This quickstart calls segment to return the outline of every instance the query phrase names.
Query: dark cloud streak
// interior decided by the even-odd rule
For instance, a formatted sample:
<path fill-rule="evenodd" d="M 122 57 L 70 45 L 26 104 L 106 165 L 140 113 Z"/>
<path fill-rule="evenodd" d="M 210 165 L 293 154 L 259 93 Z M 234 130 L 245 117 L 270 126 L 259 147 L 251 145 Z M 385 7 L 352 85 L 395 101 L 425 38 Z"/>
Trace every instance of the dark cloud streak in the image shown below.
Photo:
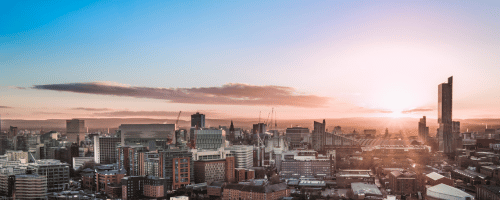
<path fill-rule="evenodd" d="M 288 87 L 267 85 L 269 86 L 259 86 L 236 83 L 225 84 L 220 87 L 181 88 L 162 88 L 140 87 L 129 86 L 97 82 L 90 83 L 77 83 L 59 84 L 37 85 L 33 86 L 34 89 L 60 91 L 89 94 L 120 96 L 140 98 L 146 98 L 166 100 L 175 103 L 200 104 L 233 105 L 254 105 L 277 106 L 312 107 L 324 107 L 329 102 L 330 98 L 313 95 L 298 94 L 294 88 Z"/>

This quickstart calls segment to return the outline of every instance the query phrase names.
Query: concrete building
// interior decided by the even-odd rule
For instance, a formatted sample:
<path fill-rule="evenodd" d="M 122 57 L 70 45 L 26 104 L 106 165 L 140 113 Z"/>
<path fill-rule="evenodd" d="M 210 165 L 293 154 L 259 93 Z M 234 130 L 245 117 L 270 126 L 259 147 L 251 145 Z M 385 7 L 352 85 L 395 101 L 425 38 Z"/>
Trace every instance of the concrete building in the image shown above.
<path fill-rule="evenodd" d="M 291 128 L 287 128 L 285 133 L 290 142 L 290 146 L 292 149 L 295 148 L 300 147 L 304 137 L 308 137 L 309 133 L 309 128 L 297 127 L 293 127 Z"/>
<path fill-rule="evenodd" d="M 326 142 L 326 124 L 324 119 L 322 123 L 314 121 L 314 129 L 312 135 L 312 147 L 315 151 L 319 151 L 323 150 Z"/>
<path fill-rule="evenodd" d="M 85 164 L 85 163 L 90 162 L 94 162 L 95 158 L 93 157 L 73 157 L 72 165 L 74 170 L 77 170 Z"/>
<path fill-rule="evenodd" d="M 66 133 L 67 139 L 69 142 L 76 143 L 80 146 L 80 142 L 85 140 L 85 136 L 86 132 L 85 124 L 84 120 L 74 119 L 70 120 L 67 120 L 66 123 Z"/>
<path fill-rule="evenodd" d="M 22 174 L 20 175 L 14 175 L 14 183 L 12 195 L 13 199 L 20 199 L 18 200 L 27 199 L 47 199 L 47 177 L 34 174 Z"/>
<path fill-rule="evenodd" d="M 438 130 L 439 140 L 439 150 L 444 152 L 445 154 L 449 154 L 454 152 L 453 145 L 452 119 L 452 101 L 453 77 L 448 77 L 448 83 L 443 83 L 439 85 L 438 90 L 438 122 L 439 126 Z"/>
<path fill-rule="evenodd" d="M 253 124 L 252 135 L 258 134 L 262 134 L 266 132 L 267 132 L 267 125 L 264 123 L 259 123 L 257 124 Z"/>
<path fill-rule="evenodd" d="M 280 166 L 280 178 L 320 178 L 333 177 L 335 170 L 335 161 L 333 156 L 329 157 L 325 157 L 321 158 L 316 155 L 317 151 L 307 150 L 301 151 L 294 151 L 288 152 L 281 154 L 282 158 Z"/>
<path fill-rule="evenodd" d="M 70 176 L 69 170 L 70 166 L 69 164 L 58 161 L 60 160 L 47 159 L 42 160 L 38 160 L 34 163 L 28 163 L 28 170 L 31 170 L 35 174 L 37 174 L 41 176 L 45 176 L 47 179 L 47 192 L 54 192 L 61 191 L 68 188 Z"/>
<path fill-rule="evenodd" d="M 132 145 L 136 145 L 141 144 L 139 145 L 149 146 L 150 142 L 166 144 L 175 144 L 176 140 L 175 135 L 176 124 L 123 124 L 118 127 L 121 133 L 121 146 Z"/>
<path fill-rule="evenodd" d="M 94 136 L 94 161 L 95 163 L 104 164 L 110 164 L 115 163 L 118 161 L 117 154 L 118 156 L 117 148 L 118 146 L 122 140 L 121 138 L 113 137 L 102 137 Z"/>
<path fill-rule="evenodd" d="M 232 145 L 234 146 L 227 147 L 226 150 L 228 150 L 234 155 L 236 163 L 234 168 L 243 168 L 248 169 L 252 167 L 253 167 L 253 146 L 247 145 Z"/>
<path fill-rule="evenodd" d="M 224 130 L 203 129 L 198 129 L 200 130 L 195 130 L 195 145 L 196 149 L 209 149 L 213 150 L 218 149 L 222 147 L 225 147 L 226 135 L 226 131 Z"/>

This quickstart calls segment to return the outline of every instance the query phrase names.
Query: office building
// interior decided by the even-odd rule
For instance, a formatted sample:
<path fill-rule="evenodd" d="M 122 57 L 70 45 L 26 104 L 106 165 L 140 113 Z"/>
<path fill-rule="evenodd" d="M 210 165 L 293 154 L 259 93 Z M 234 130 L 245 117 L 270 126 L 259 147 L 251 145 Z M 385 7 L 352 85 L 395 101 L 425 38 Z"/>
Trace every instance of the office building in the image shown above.
<path fill-rule="evenodd" d="M 152 158 L 146 161 L 145 165 L 149 165 L 148 164 L 155 167 L 157 161 L 157 165 L 158 171 L 157 175 L 149 173 L 147 174 L 157 176 L 161 178 L 167 178 L 168 184 L 171 188 L 167 188 L 172 191 L 190 184 L 194 181 L 194 166 L 192 154 L 191 152 L 185 149 L 168 149 L 160 151 L 156 154 L 159 157 L 155 158 Z M 149 154 L 155 155 L 155 153 L 149 153 L 145 153 L 145 157 Z"/>
<path fill-rule="evenodd" d="M 226 137 L 226 133 L 225 130 L 203 129 L 199 130 L 195 130 L 195 148 L 198 149 L 207 149 L 215 150 L 225 146 Z"/>
<path fill-rule="evenodd" d="M 70 165 L 66 163 L 60 162 L 59 160 L 47 159 L 42 160 L 38 160 L 34 163 L 29 163 L 28 168 L 33 174 L 37 174 L 41 176 L 47 176 L 47 188 L 48 192 L 55 192 L 64 190 L 68 188 L 70 177 Z"/>
<path fill-rule="evenodd" d="M 170 144 L 175 144 L 176 141 L 175 136 L 175 132 L 176 124 L 123 124 L 118 127 L 121 133 L 121 146 L 132 145 L 140 145 L 149 146 L 151 142 L 158 143 L 163 145 Z"/>
<path fill-rule="evenodd" d="M 200 114 L 198 111 L 196 114 L 191 115 L 191 127 L 204 128 L 205 128 L 205 116 L 204 114 Z"/>
<path fill-rule="evenodd" d="M 47 199 L 47 177 L 39 175 L 33 174 L 23 174 L 19 175 L 13 175 L 14 180 L 14 184 L 12 194 L 13 199 L 20 199 L 18 200 L 27 199 Z"/>
<path fill-rule="evenodd" d="M 453 77 L 448 77 L 448 83 L 443 83 L 438 86 L 438 122 L 439 126 L 438 130 L 439 140 L 439 150 L 444 152 L 445 154 L 449 154 L 455 151 L 453 149 L 452 114 L 452 95 L 453 81 Z"/>
<path fill-rule="evenodd" d="M 286 135 L 286 136 L 290 142 L 290 146 L 291 148 L 295 148 L 300 147 L 304 137 L 308 137 L 309 133 L 309 128 L 297 127 L 293 127 L 291 128 L 287 128 L 285 133 Z"/>
<path fill-rule="evenodd" d="M 423 116 L 418 123 L 418 136 L 420 140 L 421 141 L 426 142 L 427 139 L 429 135 L 429 127 L 427 127 L 426 122 L 426 116 Z"/>
<path fill-rule="evenodd" d="M 79 145 L 81 144 L 79 143 L 85 140 L 85 134 L 86 132 L 84 120 L 74 119 L 70 120 L 67 120 L 66 123 L 66 133 L 67 139 L 69 142 L 76 143 Z"/>
<path fill-rule="evenodd" d="M 113 137 L 102 137 L 94 136 L 94 161 L 95 163 L 104 164 L 112 164 L 117 162 L 118 161 L 117 154 L 118 156 L 117 148 L 120 143 L 122 140 L 121 138 Z"/>
<path fill-rule="evenodd" d="M 280 178 L 320 178 L 333 177 L 335 170 L 335 159 L 333 155 L 328 157 L 318 157 L 316 151 L 310 150 L 304 150 L 300 151 L 292 151 L 281 154 L 280 173 Z"/>
<path fill-rule="evenodd" d="M 323 150 L 324 147 L 326 142 L 326 124 L 324 119 L 322 123 L 314 121 L 314 129 L 312 135 L 312 146 L 314 150 L 319 151 Z"/>
<path fill-rule="evenodd" d="M 247 145 L 232 145 L 234 146 L 227 147 L 226 150 L 230 150 L 230 152 L 234 155 L 235 159 L 235 168 L 240 168 L 249 169 L 254 166 L 253 165 L 253 146 Z"/>

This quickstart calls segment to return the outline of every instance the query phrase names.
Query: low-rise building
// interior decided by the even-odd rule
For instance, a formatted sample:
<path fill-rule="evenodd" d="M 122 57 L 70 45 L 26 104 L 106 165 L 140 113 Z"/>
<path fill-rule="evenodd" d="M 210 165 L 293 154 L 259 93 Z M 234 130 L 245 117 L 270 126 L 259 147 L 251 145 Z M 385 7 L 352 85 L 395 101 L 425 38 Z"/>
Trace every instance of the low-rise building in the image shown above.
<path fill-rule="evenodd" d="M 375 183 L 375 178 L 371 170 L 342 170 L 337 173 L 336 177 L 338 186 L 343 188 L 347 188 L 351 186 L 351 183 L 358 182 L 368 183 L 373 184 Z"/>
<path fill-rule="evenodd" d="M 477 200 L 500 200 L 500 188 L 499 186 L 489 185 L 477 185 L 476 188 L 476 194 Z"/>
<path fill-rule="evenodd" d="M 424 199 L 433 200 L 441 200 L 445 199 L 452 200 L 474 200 L 475 198 L 471 195 L 457 188 L 444 184 L 440 184 L 429 188 L 427 188 L 426 194 L 426 198 Z"/>
<path fill-rule="evenodd" d="M 224 188 L 222 198 L 224 200 L 276 200 L 281 198 L 290 196 L 290 191 L 287 187 L 286 183 L 270 184 L 266 181 L 261 184 L 255 184 L 257 183 L 247 184 L 240 183 L 236 184 L 227 184 Z"/>

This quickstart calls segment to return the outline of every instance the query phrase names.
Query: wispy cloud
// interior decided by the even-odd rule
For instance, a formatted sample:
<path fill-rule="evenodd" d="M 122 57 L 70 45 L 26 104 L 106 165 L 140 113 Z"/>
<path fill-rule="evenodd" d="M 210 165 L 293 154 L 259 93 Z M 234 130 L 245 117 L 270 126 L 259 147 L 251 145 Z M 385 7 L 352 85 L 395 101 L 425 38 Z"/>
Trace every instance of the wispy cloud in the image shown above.
<path fill-rule="evenodd" d="M 14 107 L 4 106 L 0 106 L 0 109 L 11 109 Z"/>
<path fill-rule="evenodd" d="M 433 111 L 436 109 L 430 108 L 416 108 L 414 109 L 413 109 L 402 111 L 403 114 L 417 113 L 424 112 Z"/>
<path fill-rule="evenodd" d="M 22 90 L 27 89 L 25 87 L 13 86 L 8 86 L 8 88 L 13 89 L 17 89 Z"/>
<path fill-rule="evenodd" d="M 181 88 L 163 88 L 139 87 L 107 82 L 91 82 L 89 83 L 77 83 L 59 84 L 37 85 L 33 86 L 34 89 L 61 91 L 79 93 L 105 95 L 121 96 L 143 98 L 160 99 L 175 103 L 202 104 L 237 105 L 276 105 L 300 107 L 324 107 L 329 102 L 330 98 L 313 95 L 300 94 L 293 88 L 289 87 L 269 85 L 265 86 L 260 86 L 237 83 L 233 83 L 225 84 L 219 87 Z"/>
<path fill-rule="evenodd" d="M 393 113 L 393 111 L 380 109 L 376 109 L 361 107 L 357 107 L 359 108 L 351 109 L 351 111 L 362 113 L 385 113 L 390 114 L 388 113 Z"/>
<path fill-rule="evenodd" d="M 78 108 L 73 108 L 70 110 L 75 110 L 90 111 L 109 111 L 113 109 L 105 108 L 94 108 L 80 107 L 76 107 Z"/>

